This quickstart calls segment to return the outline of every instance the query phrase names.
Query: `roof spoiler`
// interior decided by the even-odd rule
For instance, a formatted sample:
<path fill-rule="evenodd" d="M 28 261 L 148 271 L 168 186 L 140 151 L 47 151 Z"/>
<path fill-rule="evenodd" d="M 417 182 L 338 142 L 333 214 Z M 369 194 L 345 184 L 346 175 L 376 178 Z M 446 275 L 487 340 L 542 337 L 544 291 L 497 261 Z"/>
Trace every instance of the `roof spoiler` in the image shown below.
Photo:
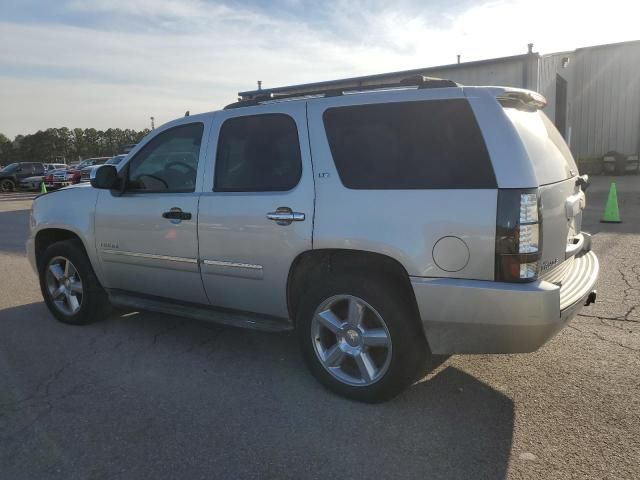
<path fill-rule="evenodd" d="M 496 96 L 497 101 L 505 108 L 514 108 L 527 111 L 535 111 L 544 108 L 547 104 L 546 98 L 542 95 L 533 91 L 522 89 L 505 89 Z"/>

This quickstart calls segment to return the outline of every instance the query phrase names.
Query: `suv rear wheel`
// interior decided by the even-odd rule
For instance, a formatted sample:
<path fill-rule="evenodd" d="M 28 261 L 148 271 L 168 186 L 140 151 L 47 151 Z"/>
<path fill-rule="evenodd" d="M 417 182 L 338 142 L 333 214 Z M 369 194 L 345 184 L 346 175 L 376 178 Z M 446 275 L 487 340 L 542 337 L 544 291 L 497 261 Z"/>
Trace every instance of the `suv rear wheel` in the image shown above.
<path fill-rule="evenodd" d="M 416 320 L 411 298 L 389 282 L 367 275 L 345 274 L 328 276 L 310 283 L 314 285 L 303 295 L 298 313 L 297 328 L 304 358 L 314 376 L 325 386 L 336 393 L 355 400 L 373 403 L 387 400 L 395 396 L 416 380 L 418 374 L 423 373 L 429 354 L 428 346 Z"/>
<path fill-rule="evenodd" d="M 53 315 L 61 322 L 76 325 L 88 324 L 107 316 L 109 304 L 107 296 L 97 278 L 85 253 L 83 245 L 77 240 L 67 240 L 54 243 L 46 249 L 39 262 L 39 273 L 41 290 L 46 304 Z"/>
<path fill-rule="evenodd" d="M 15 184 L 12 180 L 8 179 L 4 179 L 0 181 L 0 191 L 3 192 L 11 192 L 15 190 Z"/>

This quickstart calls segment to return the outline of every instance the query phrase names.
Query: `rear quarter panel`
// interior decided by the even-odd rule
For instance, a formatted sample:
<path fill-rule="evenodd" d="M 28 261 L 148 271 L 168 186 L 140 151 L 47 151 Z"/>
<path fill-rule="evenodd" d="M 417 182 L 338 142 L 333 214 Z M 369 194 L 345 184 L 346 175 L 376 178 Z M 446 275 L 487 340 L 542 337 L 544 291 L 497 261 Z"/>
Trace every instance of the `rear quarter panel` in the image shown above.
<path fill-rule="evenodd" d="M 400 262 L 411 276 L 458 278 L 492 280 L 494 276 L 494 248 L 497 189 L 407 190 L 352 190 L 343 186 L 333 160 L 324 127 L 322 115 L 330 107 L 378 102 L 416 101 L 443 98 L 461 98 L 461 89 L 441 89 L 378 93 L 351 98 L 345 96 L 312 101 L 308 103 L 308 117 L 312 156 L 316 178 L 316 202 L 313 245 L 315 249 L 329 248 L 362 250 L 390 256 Z M 433 258 L 433 250 L 437 240 L 448 236 L 457 236 L 465 242 L 469 251 L 469 260 L 460 271 L 449 272 L 438 267 Z"/>

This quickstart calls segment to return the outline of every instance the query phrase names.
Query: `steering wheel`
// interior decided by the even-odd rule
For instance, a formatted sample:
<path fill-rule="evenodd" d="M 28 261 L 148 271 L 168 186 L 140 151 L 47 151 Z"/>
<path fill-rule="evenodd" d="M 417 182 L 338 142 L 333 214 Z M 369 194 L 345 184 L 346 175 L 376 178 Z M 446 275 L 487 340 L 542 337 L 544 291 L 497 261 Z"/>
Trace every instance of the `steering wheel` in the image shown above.
<path fill-rule="evenodd" d="M 175 180 L 176 186 L 183 188 L 189 188 L 194 186 L 197 174 L 197 170 L 187 163 L 180 161 L 173 161 L 165 164 L 165 171 L 172 170 L 176 173 L 170 177 Z"/>
<path fill-rule="evenodd" d="M 167 182 L 163 179 L 157 176 L 149 174 L 145 174 L 138 176 L 137 181 L 142 183 L 142 185 L 146 185 L 142 178 L 149 178 L 159 182 L 162 183 L 165 189 L 169 189 L 169 186 Z"/>
<path fill-rule="evenodd" d="M 173 161 L 168 163 L 164 166 L 166 171 L 174 166 L 180 166 L 184 167 L 188 171 L 185 173 L 191 173 L 196 174 L 197 170 L 195 169 L 190 165 L 184 162 L 180 161 Z"/>

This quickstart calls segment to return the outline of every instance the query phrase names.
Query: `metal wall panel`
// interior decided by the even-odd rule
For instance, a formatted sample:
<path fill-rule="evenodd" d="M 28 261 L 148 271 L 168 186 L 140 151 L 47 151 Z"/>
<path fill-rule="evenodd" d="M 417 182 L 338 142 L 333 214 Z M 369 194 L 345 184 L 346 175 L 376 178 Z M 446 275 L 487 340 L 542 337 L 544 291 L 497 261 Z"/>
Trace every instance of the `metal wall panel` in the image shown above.
<path fill-rule="evenodd" d="M 572 103 L 571 92 L 571 87 L 573 79 L 573 73 L 575 66 L 574 52 L 561 52 L 542 56 L 540 64 L 540 73 L 538 83 L 538 91 L 544 95 L 547 100 L 547 106 L 543 109 L 547 116 L 553 121 L 555 121 L 556 93 L 556 78 L 558 74 L 568 82 L 567 117 L 567 131 L 572 127 L 571 122 Z M 564 58 L 569 59 L 569 62 L 564 68 L 562 63 Z"/>
<path fill-rule="evenodd" d="M 640 130 L 640 42 L 627 42 L 627 43 L 587 48 L 576 50 L 573 82 L 569 84 L 569 97 L 573 107 L 570 117 L 573 132 L 572 151 L 577 158 L 599 157 L 611 150 L 615 150 L 624 154 L 630 154 L 639 152 Z"/>
<path fill-rule="evenodd" d="M 449 69 L 430 70 L 428 75 L 436 77 L 447 78 L 462 84 L 472 86 L 480 86 L 491 85 L 500 86 L 525 87 L 525 60 L 518 59 L 511 62 L 504 62 L 466 67 L 463 66 Z M 537 73 L 537 56 L 532 56 L 533 62 L 529 61 L 530 64 L 528 82 L 530 83 L 529 88 L 535 87 L 535 80 Z"/>

